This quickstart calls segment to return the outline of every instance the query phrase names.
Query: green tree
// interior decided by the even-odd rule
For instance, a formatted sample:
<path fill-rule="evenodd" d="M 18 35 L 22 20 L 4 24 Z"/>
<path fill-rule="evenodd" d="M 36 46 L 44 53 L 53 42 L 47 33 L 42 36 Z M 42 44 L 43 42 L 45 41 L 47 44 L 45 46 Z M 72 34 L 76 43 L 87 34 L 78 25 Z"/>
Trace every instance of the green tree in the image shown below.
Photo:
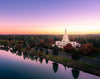
<path fill-rule="evenodd" d="M 41 47 L 40 46 L 40 51 L 43 52 L 43 48 Z"/>
<path fill-rule="evenodd" d="M 76 59 L 75 60 L 79 59 L 80 55 L 79 57 L 79 51 L 75 49 L 74 50 L 72 53 L 72 59 Z"/>
<path fill-rule="evenodd" d="M 53 48 L 53 55 L 58 55 L 59 54 L 59 50 L 58 46 L 55 45 Z"/>
<path fill-rule="evenodd" d="M 36 45 L 35 50 L 38 51 L 38 47 Z"/>
<path fill-rule="evenodd" d="M 46 53 L 48 56 L 48 50 L 47 48 Z"/>

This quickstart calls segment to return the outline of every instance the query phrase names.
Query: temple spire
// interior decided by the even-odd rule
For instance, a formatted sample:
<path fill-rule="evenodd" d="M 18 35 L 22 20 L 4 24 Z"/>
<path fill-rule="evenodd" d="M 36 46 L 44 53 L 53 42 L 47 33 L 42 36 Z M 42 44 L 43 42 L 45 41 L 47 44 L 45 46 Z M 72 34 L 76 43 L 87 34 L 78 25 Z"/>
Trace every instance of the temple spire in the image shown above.
<path fill-rule="evenodd" d="M 66 32 L 66 27 L 65 30 L 65 35 L 67 31 Z"/>

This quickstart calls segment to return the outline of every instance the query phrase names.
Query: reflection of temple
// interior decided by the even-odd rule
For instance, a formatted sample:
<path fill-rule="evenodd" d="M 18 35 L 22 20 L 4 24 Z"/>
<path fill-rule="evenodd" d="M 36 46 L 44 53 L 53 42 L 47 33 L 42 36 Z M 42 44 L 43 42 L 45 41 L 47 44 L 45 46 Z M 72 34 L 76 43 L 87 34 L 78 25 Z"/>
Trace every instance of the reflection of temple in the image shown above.
<path fill-rule="evenodd" d="M 77 41 L 70 41 L 68 37 L 66 29 L 65 28 L 65 33 L 63 37 L 62 41 L 56 41 L 56 43 L 51 45 L 54 47 L 54 45 L 56 45 L 60 48 L 64 48 L 62 47 L 67 46 L 65 45 L 69 43 L 73 46 L 71 47 L 76 47 L 74 48 L 79 47 L 80 47 L 81 44 L 77 43 L 75 42 Z"/>
<path fill-rule="evenodd" d="M 56 73 L 58 69 L 58 64 L 56 63 L 52 63 L 53 65 L 53 71 Z"/>
<path fill-rule="evenodd" d="M 79 70 L 73 69 L 72 70 L 72 74 L 74 78 L 74 79 L 78 79 L 79 74 Z"/>

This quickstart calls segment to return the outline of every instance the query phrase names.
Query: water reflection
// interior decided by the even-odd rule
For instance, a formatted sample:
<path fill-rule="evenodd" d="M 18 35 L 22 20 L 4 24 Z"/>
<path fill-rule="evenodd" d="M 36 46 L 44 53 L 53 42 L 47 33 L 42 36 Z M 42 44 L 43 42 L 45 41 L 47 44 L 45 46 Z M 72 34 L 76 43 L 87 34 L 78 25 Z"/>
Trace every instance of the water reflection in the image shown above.
<path fill-rule="evenodd" d="M 40 57 L 39 60 L 42 65 L 43 58 Z"/>
<path fill-rule="evenodd" d="M 53 65 L 53 71 L 56 73 L 58 69 L 58 64 L 56 63 L 52 63 Z"/>
<path fill-rule="evenodd" d="M 14 47 L 12 48 L 10 48 L 10 52 L 12 53 L 16 53 L 18 50 Z"/>
<path fill-rule="evenodd" d="M 0 49 L 8 51 L 9 49 L 11 53 L 14 53 L 19 56 L 23 56 L 23 59 L 27 59 L 26 58 L 33 60 L 37 60 L 36 61 L 41 63 L 41 64 L 40 66 L 40 63 L 38 66 L 36 63 L 36 65 L 39 69 L 40 67 L 41 69 L 42 70 L 44 66 L 44 71 L 47 71 L 44 73 L 48 73 L 47 72 L 51 74 L 51 76 L 55 74 L 55 72 L 58 77 L 59 76 L 58 74 L 59 74 L 60 72 L 61 76 L 63 75 L 62 79 L 65 79 L 63 78 L 66 77 L 66 79 L 67 79 L 68 72 L 69 73 L 70 70 L 72 74 L 70 74 L 71 76 L 71 78 L 68 78 L 68 79 L 72 79 L 72 78 L 76 79 L 80 78 L 81 79 L 86 79 L 86 77 L 82 77 L 84 78 L 80 77 L 85 74 L 84 73 L 82 74 L 79 70 L 75 69 L 72 69 L 72 70 L 67 66 L 63 65 L 65 67 L 63 68 L 62 69 L 61 64 L 59 64 L 55 62 L 52 63 L 51 61 L 50 61 L 51 63 L 47 62 L 50 60 L 44 59 L 46 60 L 44 61 L 43 62 L 43 58 L 37 57 L 31 54 L 29 54 L 25 52 L 19 51 L 17 49 L 17 53 L 16 50 L 7 48 L 8 47 L 4 47 L 0 48 Z M 29 72 L 32 73 L 35 73 L 33 72 L 39 70 L 37 68 L 36 70 L 35 64 L 34 67 L 33 65 L 31 69 L 30 67 L 29 66 L 27 71 Z M 50 69 L 51 64 L 52 65 L 51 69 L 52 71 L 52 68 L 54 73 L 48 72 L 50 71 L 46 69 Z M 31 71 L 32 69 L 33 67 L 34 69 L 35 70 Z M 22 69 L 23 68 L 19 69 L 21 72 Z M 42 74 L 41 73 L 40 70 L 38 73 Z M 44 63 L 48 64 L 49 65 L 45 65 Z M 28 65 L 24 65 L 22 67 L 26 66 Z M 66 74 L 66 71 L 67 73 L 67 75 L 65 75 L 63 74 Z M 58 70 L 59 67 L 59 70 L 62 70 L 60 71 L 58 71 Z M 43 65 L 42 68 L 41 67 L 41 65 L 42 65 Z M 60 79 L 57 77 L 57 78 L 55 79 Z M 20 65 L 18 68 L 21 67 Z M 31 74 L 26 73 L 29 75 Z M 4 70 L 6 68 L 5 66 Z M 93 79 L 92 76 L 90 79 L 92 78 Z M 30 68 L 30 72 L 29 69 L 29 68 Z M 19 65 L 18 63 L 17 65 Z M 95 77 L 93 78 L 95 79 Z M 31 79 L 33 79 L 32 77 Z M 36 77 L 35 79 L 37 79 Z M 39 79 L 41 79 L 40 77 Z M 45 79 L 47 79 L 46 77 Z M 97 79 L 99 79 L 98 77 Z M 23 71 L 22 72 L 23 74 Z"/>
<path fill-rule="evenodd" d="M 78 79 L 79 75 L 80 71 L 79 73 L 79 70 L 75 69 L 72 69 L 72 74 L 74 78 L 74 79 Z"/>
<path fill-rule="evenodd" d="M 66 71 L 66 67 L 68 66 L 64 65 L 63 65 Z"/>
<path fill-rule="evenodd" d="M 10 49 L 11 54 L 12 53 L 16 53 L 17 51 L 13 49 Z"/>
<path fill-rule="evenodd" d="M 28 59 L 28 54 L 23 52 L 23 55 L 24 61 L 27 57 Z"/>
<path fill-rule="evenodd" d="M 48 60 L 46 59 L 45 58 L 46 64 L 48 64 Z"/>
<path fill-rule="evenodd" d="M 29 54 L 29 58 L 32 60 L 36 60 L 35 59 L 34 55 Z"/>
<path fill-rule="evenodd" d="M 38 60 L 38 57 L 35 57 L 36 61 Z"/>
<path fill-rule="evenodd" d="M 33 60 L 36 60 L 37 62 L 38 59 L 39 58 L 31 54 L 25 53 L 27 52 L 23 52 L 23 56 L 24 60 L 26 58 Z M 79 70 L 73 69 L 72 70 L 72 74 L 74 78 L 74 79 L 78 79 L 79 74 Z M 58 71 L 58 67 L 59 65 L 58 64 L 54 62 L 53 64 L 52 62 L 53 67 L 52 65 L 54 73 L 56 73 Z M 13 53 L 15 53 L 17 54 L 16 55 L 21 56 L 22 56 L 22 51 L 18 51 L 18 53 L 16 53 L 17 52 L 16 51 L 12 49 L 13 50 L 9 50 Z M 39 60 L 39 61 L 42 65 L 43 60 L 44 59 L 40 57 Z M 48 64 L 48 60 L 46 58 L 45 60 L 46 64 Z M 66 71 L 67 66 L 65 65 L 63 65 Z"/>
<path fill-rule="evenodd" d="M 16 53 L 16 55 L 21 56 L 22 56 L 22 51 L 18 51 L 18 53 Z"/>
<path fill-rule="evenodd" d="M 8 51 L 9 49 L 9 47 L 7 46 L 3 47 L 0 47 L 0 50 L 3 50 Z"/>

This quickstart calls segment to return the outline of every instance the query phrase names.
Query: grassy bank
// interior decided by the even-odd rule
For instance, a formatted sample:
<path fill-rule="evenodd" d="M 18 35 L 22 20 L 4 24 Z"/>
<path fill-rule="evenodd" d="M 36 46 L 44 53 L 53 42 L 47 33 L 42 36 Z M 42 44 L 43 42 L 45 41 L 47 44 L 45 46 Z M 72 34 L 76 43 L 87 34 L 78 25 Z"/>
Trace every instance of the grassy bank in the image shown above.
<path fill-rule="evenodd" d="M 93 65 L 92 65 L 82 62 L 75 60 L 70 59 L 57 56 L 51 55 L 47 55 L 43 53 L 40 53 L 40 52 L 36 54 L 35 55 L 49 60 L 54 61 L 58 63 L 60 63 L 68 67 L 70 67 L 78 69 L 86 72 L 100 76 L 100 68 Z"/>

